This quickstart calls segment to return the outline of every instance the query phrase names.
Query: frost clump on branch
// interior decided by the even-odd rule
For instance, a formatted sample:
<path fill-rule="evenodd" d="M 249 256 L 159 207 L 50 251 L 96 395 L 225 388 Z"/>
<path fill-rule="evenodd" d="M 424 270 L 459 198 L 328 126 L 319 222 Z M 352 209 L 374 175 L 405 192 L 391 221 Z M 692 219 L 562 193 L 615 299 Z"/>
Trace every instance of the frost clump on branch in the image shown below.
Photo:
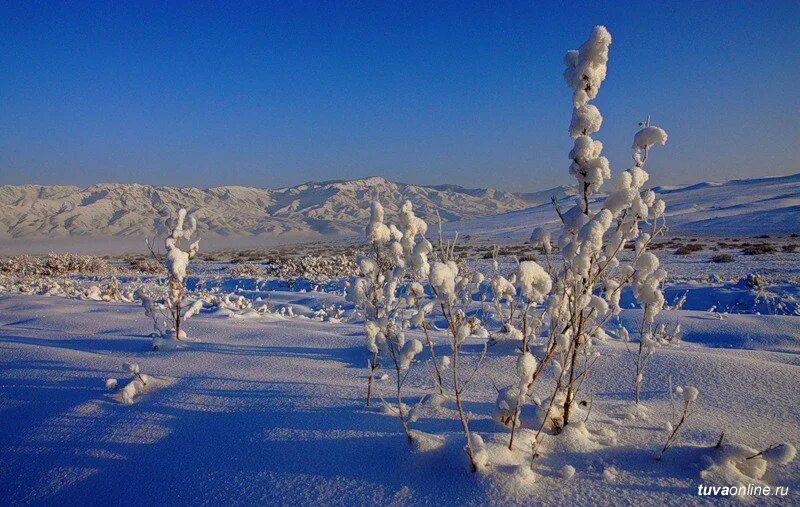
<path fill-rule="evenodd" d="M 583 44 L 579 50 L 570 50 L 565 57 L 566 67 L 564 77 L 568 85 L 573 91 L 573 113 L 570 125 L 570 135 L 575 141 L 570 157 L 573 161 L 569 172 L 578 179 L 581 193 L 588 199 L 587 193 L 598 189 L 611 176 L 608 160 L 601 155 L 603 146 L 601 142 L 592 139 L 590 135 L 598 131 L 602 124 L 602 116 L 596 106 L 587 103 L 595 98 L 606 75 L 609 48 L 612 38 L 604 26 L 596 26 L 588 41 Z"/>
<path fill-rule="evenodd" d="M 517 285 L 520 289 L 523 296 L 534 303 L 542 303 L 547 295 L 552 290 L 552 281 L 550 276 L 540 265 L 533 261 L 524 261 L 519 264 L 516 279 Z"/>
<path fill-rule="evenodd" d="M 596 97 L 602 82 L 606 76 L 609 53 L 609 47 L 611 43 L 611 35 L 604 26 L 596 26 L 589 39 L 577 50 L 569 50 L 565 57 L 566 68 L 564 75 L 567 84 L 573 91 L 573 101 L 576 108 L 586 104 L 590 100 Z"/>
<path fill-rule="evenodd" d="M 570 126 L 570 135 L 575 138 L 593 133 L 599 131 L 602 124 L 602 116 L 598 108 L 591 104 L 585 104 L 574 110 Z"/>
<path fill-rule="evenodd" d="M 634 139 L 633 148 L 640 151 L 645 150 L 656 144 L 665 145 L 668 137 L 666 132 L 659 127 L 653 126 L 647 126 L 636 133 Z"/>

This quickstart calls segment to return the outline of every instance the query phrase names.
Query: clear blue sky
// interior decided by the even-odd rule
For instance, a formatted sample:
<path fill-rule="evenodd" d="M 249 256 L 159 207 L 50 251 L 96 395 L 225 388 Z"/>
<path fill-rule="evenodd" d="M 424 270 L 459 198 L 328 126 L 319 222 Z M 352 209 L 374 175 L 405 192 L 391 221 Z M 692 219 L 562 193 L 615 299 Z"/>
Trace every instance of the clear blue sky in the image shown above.
<path fill-rule="evenodd" d="M 651 167 L 656 183 L 670 183 L 800 172 L 800 2 L 693 1 L 689 2 L 408 2 L 290 2 L 2 2 L 0 10 L 0 184 L 130 182 L 206 187 L 220 185 L 284 186 L 307 181 L 380 175 L 400 181 L 533 190 L 568 182 L 570 94 L 562 79 L 562 54 L 585 40 L 595 24 L 606 24 L 613 37 L 609 74 L 596 102 L 606 120 L 599 134 L 615 172 L 628 168 L 631 139 L 638 121 L 647 113 L 671 134 L 668 147 L 654 154 Z"/>

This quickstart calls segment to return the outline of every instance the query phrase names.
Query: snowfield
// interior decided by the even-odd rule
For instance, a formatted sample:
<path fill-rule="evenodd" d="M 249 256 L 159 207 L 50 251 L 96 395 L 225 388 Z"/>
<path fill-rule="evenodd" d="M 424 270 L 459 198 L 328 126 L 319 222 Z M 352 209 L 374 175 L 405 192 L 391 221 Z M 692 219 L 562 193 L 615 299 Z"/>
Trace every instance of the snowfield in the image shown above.
<path fill-rule="evenodd" d="M 151 256 L 105 258 L 62 254 L 0 257 L 0 505 L 122 504 L 479 505 L 703 505 L 729 496 L 759 504 L 797 504 L 800 470 L 796 447 L 800 442 L 800 245 L 797 231 L 800 175 L 650 189 L 647 162 L 667 145 L 669 134 L 646 116 L 632 132 L 631 167 L 614 173 L 596 138 L 604 120 L 594 101 L 606 76 L 612 34 L 599 24 L 584 43 L 564 55 L 564 78 L 571 93 L 569 188 L 529 194 L 396 184 L 382 178 L 309 184 L 271 191 L 229 186 L 206 190 L 108 184 L 91 187 L 0 187 L 0 248 L 33 252 L 44 245 L 15 241 L 110 237 L 123 249 L 123 239 L 158 234 L 164 243 L 147 243 Z M 266 239 L 293 234 L 336 237 L 339 244 L 233 251 L 237 238 Z M 205 234 L 223 242 L 228 252 L 206 250 Z"/>
<path fill-rule="evenodd" d="M 396 505 L 575 504 L 703 504 L 732 487 L 744 489 L 742 501 L 781 505 L 796 499 L 800 470 L 794 445 L 800 442 L 800 288 L 798 241 L 796 234 L 718 237 L 669 234 L 612 251 L 620 272 L 639 277 L 614 297 L 609 285 L 584 288 L 586 316 L 598 309 L 608 324 L 591 332 L 585 356 L 573 355 L 565 334 L 533 329 L 536 319 L 562 311 L 548 303 L 559 297 L 556 276 L 568 276 L 583 260 L 548 254 L 547 229 L 538 230 L 529 244 L 513 238 L 524 230 L 492 229 L 492 219 L 476 219 L 473 239 L 434 251 L 409 202 L 399 207 L 399 230 L 376 201 L 366 231 L 371 246 L 350 244 L 214 253 L 198 259 L 194 217 L 179 212 L 165 241 L 164 263 L 138 256 L 108 259 L 70 255 L 0 258 L 0 505 L 140 502 L 147 504 L 387 504 Z M 564 365 L 577 364 L 585 357 L 569 424 L 562 425 L 566 412 L 545 412 L 564 403 Z M 614 236 L 595 232 L 607 207 L 566 236 L 586 249 Z M 437 392 L 455 382 L 453 335 L 458 336 L 459 364 L 470 390 Z M 390 314 L 370 313 L 369 294 L 398 307 Z M 371 407 L 365 403 L 369 378 L 374 378 Z M 399 418 L 397 376 L 404 378 Z M 470 445 L 466 447 L 462 421 L 468 421 Z M 588 269 L 607 258 L 592 254 Z M 645 310 L 652 304 L 665 305 L 659 314 Z M 399 333 L 386 315 L 403 322 Z"/>
<path fill-rule="evenodd" d="M 780 234 L 797 233 L 800 220 L 800 173 L 785 176 L 714 182 L 705 182 L 682 186 L 657 187 L 653 189 L 666 203 L 666 220 L 672 233 L 720 236 L 751 236 L 765 234 Z M 447 224 L 447 230 L 452 233 L 457 231 L 463 236 L 469 234 L 502 243 L 515 240 L 527 239 L 533 226 L 543 226 L 555 229 L 559 225 L 550 202 L 545 201 L 539 205 L 494 216 L 467 219 Z"/>
<path fill-rule="evenodd" d="M 587 427 L 613 429 L 616 442 L 610 445 L 580 443 L 554 453 L 543 451 L 533 479 L 517 471 L 518 457 L 506 449 L 508 429 L 490 418 L 496 395 L 492 382 L 476 383 L 467 402 L 474 428 L 487 441 L 490 466 L 483 472 L 471 475 L 453 407 L 428 408 L 412 426 L 416 430 L 444 437 L 426 447 L 407 444 L 396 416 L 364 407 L 366 360 L 362 324 L 315 320 L 312 315 L 319 306 L 347 302 L 332 293 L 274 291 L 271 300 L 274 305 L 292 305 L 296 318 L 271 314 L 243 320 L 206 312 L 190 321 L 192 341 L 180 350 L 151 352 L 151 330 L 138 305 L 31 296 L 0 297 L 0 502 L 4 504 L 82 503 L 117 504 L 134 497 L 139 503 L 199 503 L 450 504 L 523 503 L 572 504 L 576 498 L 594 504 L 703 504 L 696 487 L 715 482 L 701 476 L 718 450 L 712 448 L 723 430 L 726 441 L 760 449 L 779 441 L 800 442 L 800 334 L 794 316 L 728 315 L 721 319 L 704 311 L 666 312 L 685 327 L 684 343 L 660 349 L 654 357 L 643 394 L 648 418 L 632 418 L 630 358 L 621 342 L 598 343 L 603 364 L 591 381 L 596 400 Z M 671 376 L 701 389 L 696 411 L 675 448 L 659 463 L 654 458 L 664 438 L 663 424 L 670 411 L 666 386 Z M 104 386 L 105 378 L 127 379 L 120 365 L 134 361 L 158 383 L 129 405 L 121 404 Z M 758 497 L 759 502 L 783 504 L 796 498 L 800 469 L 797 462 L 769 467 L 764 483 L 789 487 L 790 497 Z M 513 356 L 490 349 L 486 366 L 497 386 L 513 382 Z M 427 369 L 415 367 L 405 395 L 416 400 L 433 390 Z M 748 350 L 710 347 L 732 347 L 731 336 L 747 337 Z M 392 399 L 391 380 L 378 381 L 379 395 Z M 481 340 L 476 339 L 467 348 L 468 358 L 479 354 Z M 575 476 L 564 482 L 562 467 L 574 466 Z M 642 313 L 625 309 L 623 319 L 635 321 Z M 523 413 L 523 432 L 531 426 Z"/>

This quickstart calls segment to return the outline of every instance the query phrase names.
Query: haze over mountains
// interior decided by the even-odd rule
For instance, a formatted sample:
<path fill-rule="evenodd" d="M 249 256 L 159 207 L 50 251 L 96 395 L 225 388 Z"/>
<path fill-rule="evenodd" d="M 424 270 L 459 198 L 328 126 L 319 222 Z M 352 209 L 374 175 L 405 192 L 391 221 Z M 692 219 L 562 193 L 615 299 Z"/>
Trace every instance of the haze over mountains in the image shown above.
<path fill-rule="evenodd" d="M 388 220 L 393 220 L 401 203 L 408 198 L 414 203 L 418 214 L 430 222 L 435 222 L 437 210 L 449 229 L 492 237 L 505 235 L 524 237 L 535 225 L 554 224 L 556 217 L 550 203 L 551 195 L 563 200 L 570 191 L 564 187 L 523 194 L 485 189 L 467 189 L 452 185 L 426 186 L 391 182 L 379 176 L 347 181 L 313 182 L 287 188 L 269 189 L 230 186 L 207 189 L 166 187 L 136 184 L 100 184 L 89 187 L 29 185 L 0 187 L 0 239 L 3 243 L 64 238 L 144 238 L 163 234 L 174 211 L 182 206 L 196 213 L 203 238 L 224 241 L 245 238 L 264 240 L 315 239 L 351 236 L 362 232 L 369 214 L 369 201 L 377 195 L 386 208 Z M 800 173 L 790 176 L 655 188 L 667 203 L 668 222 L 672 230 L 702 234 L 739 235 L 800 232 Z"/>

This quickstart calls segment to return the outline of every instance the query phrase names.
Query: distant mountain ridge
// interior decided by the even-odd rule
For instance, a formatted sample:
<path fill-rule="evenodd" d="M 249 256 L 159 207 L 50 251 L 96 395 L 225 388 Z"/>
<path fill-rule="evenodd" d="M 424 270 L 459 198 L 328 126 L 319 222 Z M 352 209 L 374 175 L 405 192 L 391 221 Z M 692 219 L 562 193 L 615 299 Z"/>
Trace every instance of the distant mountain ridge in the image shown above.
<path fill-rule="evenodd" d="M 393 182 L 381 177 L 306 183 L 297 186 L 273 189 L 227 186 L 206 189 L 135 184 L 98 184 L 86 188 L 66 185 L 46 186 L 42 185 L 0 186 L 0 244 L 23 240 L 86 239 L 111 237 L 132 239 L 162 235 L 175 210 L 183 206 L 196 214 L 203 239 L 217 238 L 223 245 L 230 238 L 250 238 L 260 241 L 282 241 L 289 238 L 318 239 L 361 235 L 369 214 L 369 203 L 376 195 L 385 206 L 388 220 L 395 220 L 401 204 L 407 199 L 412 201 L 419 216 L 435 224 L 437 212 L 447 224 L 446 233 L 456 231 L 501 241 L 505 238 L 526 239 L 534 226 L 557 227 L 557 217 L 550 202 L 554 196 L 567 206 L 572 190 L 566 186 L 530 193 L 516 193 L 490 189 L 468 189 L 453 185 L 427 186 Z M 655 187 L 655 191 L 666 200 L 668 225 L 673 232 L 712 235 L 744 235 L 800 232 L 800 177 L 800 173 L 785 176 Z"/>
<path fill-rule="evenodd" d="M 403 201 L 410 198 L 419 215 L 433 222 L 437 213 L 447 222 L 520 210 L 549 200 L 548 192 L 526 195 L 490 189 L 467 189 L 454 185 L 425 186 L 393 182 L 379 176 L 360 179 L 305 183 L 297 186 L 273 189 L 233 186 L 214 187 L 209 189 L 109 183 L 93 185 L 87 188 L 65 185 L 44 185 L 0 186 L 0 239 L 88 237 L 151 237 L 163 233 L 175 210 L 183 206 L 196 214 L 201 232 L 205 237 L 272 237 L 284 235 L 349 235 L 361 232 L 369 214 L 369 201 L 377 195 L 392 218 Z M 561 187 L 551 190 L 554 195 L 564 195 Z"/>

